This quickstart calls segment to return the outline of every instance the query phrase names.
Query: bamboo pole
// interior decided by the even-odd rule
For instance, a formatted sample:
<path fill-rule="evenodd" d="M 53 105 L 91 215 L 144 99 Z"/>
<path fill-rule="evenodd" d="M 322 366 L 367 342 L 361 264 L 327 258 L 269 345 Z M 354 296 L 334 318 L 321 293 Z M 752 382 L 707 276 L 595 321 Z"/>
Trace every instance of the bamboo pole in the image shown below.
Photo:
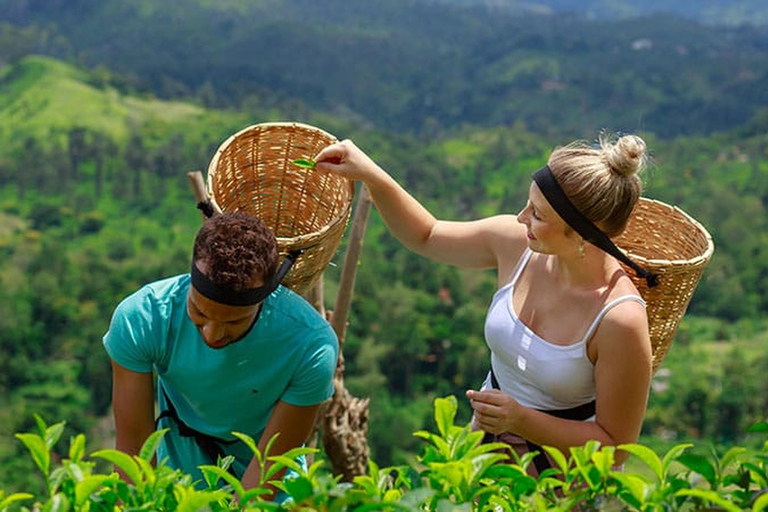
<path fill-rule="evenodd" d="M 366 186 L 362 185 L 354 217 L 344 262 L 334 311 L 329 314 L 331 324 L 337 334 L 339 341 L 339 356 L 334 377 L 334 394 L 324 408 L 322 415 L 322 426 L 323 442 L 326 454 L 332 465 L 333 473 L 341 476 L 343 481 L 352 481 L 354 477 L 366 474 L 370 453 L 367 437 L 368 430 L 369 400 L 353 397 L 346 389 L 344 383 L 344 359 L 343 350 L 350 307 L 353 295 L 355 279 L 366 227 L 372 203 L 369 191 Z"/>

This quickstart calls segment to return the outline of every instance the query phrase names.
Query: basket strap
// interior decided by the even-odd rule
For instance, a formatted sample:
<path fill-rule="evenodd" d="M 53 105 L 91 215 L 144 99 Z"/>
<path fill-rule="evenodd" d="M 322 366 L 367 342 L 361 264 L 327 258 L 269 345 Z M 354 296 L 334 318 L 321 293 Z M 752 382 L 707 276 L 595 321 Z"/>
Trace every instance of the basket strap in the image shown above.
<path fill-rule="evenodd" d="M 272 277 L 271 283 L 274 287 L 275 290 L 289 271 L 297 259 L 305 250 L 299 249 L 289 252 L 275 275 Z"/>
<path fill-rule="evenodd" d="M 215 212 L 212 204 L 209 199 L 204 201 L 198 202 L 196 206 L 204 214 L 206 218 L 211 218 Z"/>

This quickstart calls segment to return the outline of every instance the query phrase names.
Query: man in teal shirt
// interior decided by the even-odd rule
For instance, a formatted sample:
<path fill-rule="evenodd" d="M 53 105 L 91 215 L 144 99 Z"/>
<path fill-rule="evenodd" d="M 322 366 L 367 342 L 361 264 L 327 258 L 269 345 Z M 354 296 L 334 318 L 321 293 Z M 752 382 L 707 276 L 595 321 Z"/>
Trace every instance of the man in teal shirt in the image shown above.
<path fill-rule="evenodd" d="M 278 283 L 290 266 L 288 259 L 279 269 L 275 235 L 256 218 L 242 213 L 223 213 L 206 220 L 195 238 L 191 272 L 148 284 L 122 301 L 116 309 L 103 342 L 113 364 L 113 405 L 116 428 L 116 449 L 136 455 L 147 437 L 155 430 L 153 372 L 157 375 L 157 394 L 160 428 L 169 428 L 158 451 L 158 458 L 200 480 L 199 465 L 216 463 L 216 456 L 234 455 L 233 471 L 247 489 L 258 485 L 261 471 L 250 450 L 231 433 L 240 432 L 253 436 L 263 454 L 269 438 L 279 434 L 268 455 L 276 455 L 303 444 L 311 432 L 320 404 L 334 393 L 332 380 L 338 355 L 338 341 L 329 324 L 307 301 Z"/>

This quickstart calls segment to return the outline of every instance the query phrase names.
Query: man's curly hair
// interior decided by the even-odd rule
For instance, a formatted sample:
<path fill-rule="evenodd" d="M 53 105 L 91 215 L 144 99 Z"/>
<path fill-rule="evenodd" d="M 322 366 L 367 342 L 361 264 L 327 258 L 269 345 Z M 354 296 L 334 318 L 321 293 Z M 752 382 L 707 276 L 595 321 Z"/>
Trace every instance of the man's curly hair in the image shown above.
<path fill-rule="evenodd" d="M 226 212 L 214 216 L 206 220 L 195 237 L 193 256 L 193 263 L 201 262 L 205 264 L 205 274 L 214 284 L 238 291 L 251 287 L 254 280 L 261 278 L 266 282 L 276 273 L 278 262 L 277 242 L 274 233 L 257 218 L 243 212 Z"/>

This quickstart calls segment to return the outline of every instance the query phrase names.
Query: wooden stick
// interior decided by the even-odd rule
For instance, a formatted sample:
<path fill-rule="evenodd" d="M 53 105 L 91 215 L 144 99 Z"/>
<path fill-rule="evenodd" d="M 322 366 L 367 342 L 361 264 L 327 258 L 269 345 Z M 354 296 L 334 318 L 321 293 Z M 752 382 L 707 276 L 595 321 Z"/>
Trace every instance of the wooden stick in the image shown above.
<path fill-rule="evenodd" d="M 343 348 L 351 303 L 353 295 L 358 262 L 362 249 L 364 236 L 368 219 L 372 204 L 372 200 L 367 187 L 363 184 L 361 188 L 354 217 L 339 283 L 339 288 L 331 320 L 331 324 L 339 339 L 339 349 L 341 354 Z"/>
<path fill-rule="evenodd" d="M 223 213 L 221 209 L 212 198 L 209 197 L 207 193 L 203 176 L 201 170 L 187 172 L 187 176 L 190 181 L 197 205 L 204 204 L 210 205 L 214 213 L 214 214 Z"/>

